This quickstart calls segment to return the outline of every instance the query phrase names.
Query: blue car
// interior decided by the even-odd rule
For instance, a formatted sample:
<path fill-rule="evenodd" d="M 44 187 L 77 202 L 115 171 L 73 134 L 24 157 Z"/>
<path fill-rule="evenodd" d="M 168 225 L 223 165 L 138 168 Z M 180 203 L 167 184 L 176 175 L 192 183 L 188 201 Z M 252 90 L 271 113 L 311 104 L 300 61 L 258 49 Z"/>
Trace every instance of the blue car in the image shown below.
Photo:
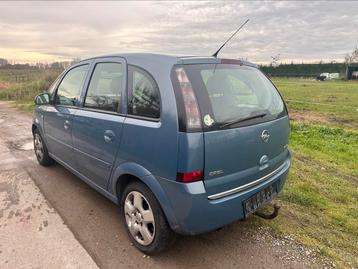
<path fill-rule="evenodd" d="M 253 64 L 243 61 L 210 57 L 176 57 L 163 55 L 134 53 L 98 57 L 84 60 L 70 67 L 59 76 L 47 92 L 37 96 L 32 127 L 35 154 L 39 163 L 44 166 L 59 163 L 109 199 L 120 206 L 123 222 L 131 240 L 138 249 L 147 254 L 159 253 L 172 243 L 176 234 L 199 234 L 214 230 L 235 221 L 247 218 L 281 191 L 289 171 L 291 155 L 288 147 L 289 131 L 289 119 L 284 101 L 272 82 Z"/>

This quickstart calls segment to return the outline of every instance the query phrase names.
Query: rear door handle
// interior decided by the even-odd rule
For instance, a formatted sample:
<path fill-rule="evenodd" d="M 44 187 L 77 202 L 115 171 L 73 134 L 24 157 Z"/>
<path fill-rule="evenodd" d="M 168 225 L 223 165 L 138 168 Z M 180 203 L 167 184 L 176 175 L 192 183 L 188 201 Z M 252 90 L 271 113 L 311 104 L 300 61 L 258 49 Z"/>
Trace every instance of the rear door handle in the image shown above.
<path fill-rule="evenodd" d="M 111 130 L 106 130 L 104 133 L 104 139 L 106 143 L 112 143 L 115 139 L 115 133 Z"/>
<path fill-rule="evenodd" d="M 64 129 L 67 130 L 69 129 L 71 124 L 70 121 L 66 120 L 65 119 L 64 125 Z"/>

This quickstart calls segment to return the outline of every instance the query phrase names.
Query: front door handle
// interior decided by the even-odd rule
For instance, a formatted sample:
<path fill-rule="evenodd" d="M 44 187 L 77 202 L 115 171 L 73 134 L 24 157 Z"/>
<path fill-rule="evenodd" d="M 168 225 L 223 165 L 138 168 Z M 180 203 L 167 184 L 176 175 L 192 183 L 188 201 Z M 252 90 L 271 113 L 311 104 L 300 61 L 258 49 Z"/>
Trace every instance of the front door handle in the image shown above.
<path fill-rule="evenodd" d="M 64 129 L 67 130 L 69 129 L 71 124 L 70 125 L 70 121 L 66 120 L 65 119 L 64 125 Z"/>
<path fill-rule="evenodd" d="M 104 139 L 106 143 L 112 143 L 115 139 L 115 133 L 111 130 L 106 130 L 104 133 Z"/>

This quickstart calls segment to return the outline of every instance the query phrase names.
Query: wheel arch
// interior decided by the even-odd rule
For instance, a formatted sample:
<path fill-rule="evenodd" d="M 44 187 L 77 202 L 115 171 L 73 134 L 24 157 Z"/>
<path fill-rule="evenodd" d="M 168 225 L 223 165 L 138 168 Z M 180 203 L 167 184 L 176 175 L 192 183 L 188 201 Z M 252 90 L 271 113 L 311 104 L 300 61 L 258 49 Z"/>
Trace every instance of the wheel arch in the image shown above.
<path fill-rule="evenodd" d="M 42 126 L 38 119 L 36 118 L 35 118 L 32 123 L 32 128 L 31 126 L 32 132 L 33 135 L 34 133 L 34 131 L 37 130 L 39 131 L 42 136 L 43 136 L 43 133 Z"/>
<path fill-rule="evenodd" d="M 37 124 L 33 123 L 32 124 L 32 133 L 33 135 L 36 129 L 40 130 L 40 128 Z"/>
<path fill-rule="evenodd" d="M 36 123 L 37 122 L 33 122 L 32 125 L 32 133 L 34 136 L 34 133 L 37 129 L 38 131 L 42 137 L 42 138 L 44 141 L 46 145 L 48 145 L 47 142 L 47 140 L 45 136 L 44 135 L 41 125 Z"/>
<path fill-rule="evenodd" d="M 142 183 L 149 188 L 156 198 L 160 205 L 166 217 L 168 222 L 172 229 L 175 229 L 175 226 L 177 226 L 177 222 L 172 210 L 170 202 L 167 195 L 158 181 L 148 170 L 141 166 L 135 163 L 131 162 L 125 162 L 118 166 L 115 170 L 112 177 L 113 180 L 110 183 L 109 187 L 109 191 L 113 194 L 118 198 L 118 203 L 120 204 L 122 197 L 122 193 L 126 186 L 133 181 L 137 181 Z"/>

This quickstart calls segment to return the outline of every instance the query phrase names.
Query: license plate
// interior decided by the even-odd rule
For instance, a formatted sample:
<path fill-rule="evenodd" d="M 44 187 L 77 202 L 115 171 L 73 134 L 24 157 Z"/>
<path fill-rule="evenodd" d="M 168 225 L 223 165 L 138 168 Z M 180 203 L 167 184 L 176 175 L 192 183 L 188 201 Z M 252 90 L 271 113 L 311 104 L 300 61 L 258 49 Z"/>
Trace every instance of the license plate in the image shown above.
<path fill-rule="evenodd" d="M 255 212 L 259 207 L 268 202 L 272 200 L 273 198 L 277 193 L 276 188 L 276 184 L 272 184 L 259 192 L 255 194 L 245 201 L 243 203 L 244 212 L 245 216 L 246 217 Z"/>

